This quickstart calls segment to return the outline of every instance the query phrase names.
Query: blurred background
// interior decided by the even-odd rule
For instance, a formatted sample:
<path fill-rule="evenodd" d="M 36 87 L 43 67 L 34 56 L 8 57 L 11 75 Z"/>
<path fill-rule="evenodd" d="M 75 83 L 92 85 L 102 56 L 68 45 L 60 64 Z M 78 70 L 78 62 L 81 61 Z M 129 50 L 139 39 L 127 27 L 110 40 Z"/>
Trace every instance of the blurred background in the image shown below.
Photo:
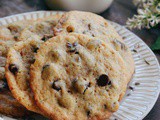
<path fill-rule="evenodd" d="M 36 11 L 41 10 L 52 10 L 50 9 L 59 10 L 69 10 L 77 8 L 78 9 L 83 9 L 83 10 L 95 12 L 99 14 L 105 18 L 118 23 L 122 25 L 126 25 L 126 22 L 128 19 L 133 17 L 133 15 L 137 14 L 137 7 L 133 4 L 132 0 L 47 0 L 0 0 L 0 18 L 7 16 L 16 14 L 20 13 Z M 160 28 L 159 23 L 157 27 L 152 27 L 152 29 L 147 29 L 145 28 L 140 30 L 136 29 L 135 29 L 130 30 L 133 32 L 141 38 L 144 42 L 150 46 L 154 44 L 158 37 L 159 35 L 159 48 L 160 48 Z M 144 120 L 160 120 L 160 96 L 156 104 L 150 113 L 146 116 Z M 160 63 L 160 49 L 158 49 L 157 48 L 154 52 L 156 55 Z M 159 4 L 158 9 L 159 10 L 160 10 L 160 1 Z M 87 1 L 89 3 L 85 3 L 86 7 L 83 3 Z M 72 3 L 68 3 L 67 1 L 72 1 Z M 77 7 L 75 3 L 79 2 Z M 57 2 L 55 4 L 54 1 L 56 1 Z M 160 11 L 159 11 L 159 15 L 160 15 Z M 137 1 L 136 0 L 133 0 L 133 1 Z M 140 1 L 141 0 L 137 0 L 138 1 Z M 62 3 L 60 1 L 64 2 Z M 160 22 L 160 21 L 158 18 L 159 22 Z"/>

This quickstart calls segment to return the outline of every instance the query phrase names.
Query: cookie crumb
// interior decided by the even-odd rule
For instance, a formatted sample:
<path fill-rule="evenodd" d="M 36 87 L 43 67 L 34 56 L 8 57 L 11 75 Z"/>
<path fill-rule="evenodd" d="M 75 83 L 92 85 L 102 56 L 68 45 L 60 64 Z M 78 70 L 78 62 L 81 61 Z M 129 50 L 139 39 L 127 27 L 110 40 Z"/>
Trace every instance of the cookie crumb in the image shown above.
<path fill-rule="evenodd" d="M 135 83 L 136 87 L 137 86 L 141 84 L 138 82 Z"/>
<path fill-rule="evenodd" d="M 129 89 L 133 91 L 134 91 L 134 87 L 130 86 L 129 85 Z"/>
<path fill-rule="evenodd" d="M 135 49 L 131 50 L 136 53 L 139 52 Z"/>
<path fill-rule="evenodd" d="M 145 58 L 144 60 L 147 65 L 151 65 L 150 64 Z"/>

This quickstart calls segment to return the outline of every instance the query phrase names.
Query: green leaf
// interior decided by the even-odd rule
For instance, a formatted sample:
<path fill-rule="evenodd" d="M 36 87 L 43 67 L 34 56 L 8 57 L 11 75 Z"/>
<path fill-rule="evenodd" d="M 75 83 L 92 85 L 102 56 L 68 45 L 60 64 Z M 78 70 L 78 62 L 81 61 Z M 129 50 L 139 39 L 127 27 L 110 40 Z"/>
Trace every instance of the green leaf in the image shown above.
<path fill-rule="evenodd" d="M 160 50 L 160 35 L 153 45 L 151 45 L 151 49 L 154 51 L 155 50 Z"/>

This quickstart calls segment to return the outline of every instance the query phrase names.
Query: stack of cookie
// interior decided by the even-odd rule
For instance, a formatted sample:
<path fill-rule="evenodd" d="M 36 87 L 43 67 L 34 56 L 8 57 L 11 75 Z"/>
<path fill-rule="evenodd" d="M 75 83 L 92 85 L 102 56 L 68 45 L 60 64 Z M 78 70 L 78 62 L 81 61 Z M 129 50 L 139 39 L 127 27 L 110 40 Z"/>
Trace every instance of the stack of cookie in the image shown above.
<path fill-rule="evenodd" d="M 104 18 L 92 13 L 76 11 L 71 11 L 59 16 L 59 14 L 46 18 L 35 21 L 26 21 L 14 23 L 10 25 L 1 27 L 0 30 L 0 47 L 1 55 L 0 59 L 1 75 L 0 73 L 1 87 L 0 96 L 4 97 L 0 103 L 0 112 L 4 114 L 11 115 L 15 117 L 20 117 L 31 112 L 26 112 L 27 110 L 38 113 L 51 119 L 56 120 L 85 120 L 89 119 L 100 120 L 108 119 L 112 113 L 118 110 L 119 104 L 125 93 L 129 81 L 130 81 L 134 71 L 134 62 L 130 51 L 122 39 L 114 29 Z M 13 107 L 9 109 L 10 106 L 14 106 Z"/>

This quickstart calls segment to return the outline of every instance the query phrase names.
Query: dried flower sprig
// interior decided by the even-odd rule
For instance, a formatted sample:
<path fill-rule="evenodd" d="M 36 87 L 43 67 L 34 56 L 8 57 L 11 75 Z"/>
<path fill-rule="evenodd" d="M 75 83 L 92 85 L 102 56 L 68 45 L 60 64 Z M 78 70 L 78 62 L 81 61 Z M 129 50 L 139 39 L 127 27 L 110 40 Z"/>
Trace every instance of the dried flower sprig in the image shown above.
<path fill-rule="evenodd" d="M 137 7 L 138 5 L 138 11 L 137 9 L 138 15 L 134 15 L 133 18 L 129 19 L 128 20 L 126 24 L 128 28 L 132 29 L 136 28 L 141 29 L 141 28 L 145 28 L 149 29 L 155 26 L 160 23 L 160 0 L 133 0 L 133 2 Z"/>

